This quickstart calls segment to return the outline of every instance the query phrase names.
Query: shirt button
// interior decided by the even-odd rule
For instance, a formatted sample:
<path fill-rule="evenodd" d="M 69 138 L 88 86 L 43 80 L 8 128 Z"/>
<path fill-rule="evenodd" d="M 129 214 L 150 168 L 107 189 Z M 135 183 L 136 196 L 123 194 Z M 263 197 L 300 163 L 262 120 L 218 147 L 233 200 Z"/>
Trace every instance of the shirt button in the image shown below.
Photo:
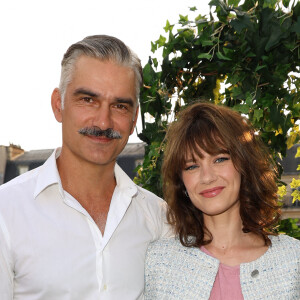
<path fill-rule="evenodd" d="M 257 278 L 259 274 L 259 271 L 256 269 L 251 272 L 251 277 L 253 278 Z"/>

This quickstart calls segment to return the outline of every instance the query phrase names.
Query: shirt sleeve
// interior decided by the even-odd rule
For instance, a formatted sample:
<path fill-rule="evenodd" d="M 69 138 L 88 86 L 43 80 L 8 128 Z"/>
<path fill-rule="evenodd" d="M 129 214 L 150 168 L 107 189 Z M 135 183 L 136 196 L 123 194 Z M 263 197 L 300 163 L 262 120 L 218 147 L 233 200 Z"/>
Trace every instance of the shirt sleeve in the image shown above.
<path fill-rule="evenodd" d="M 162 204 L 161 215 L 161 234 L 160 238 L 163 238 L 170 237 L 174 236 L 174 231 L 172 227 L 167 221 L 166 215 L 167 211 L 167 204 L 164 200 Z"/>
<path fill-rule="evenodd" d="M 12 300 L 13 298 L 13 272 L 10 261 L 9 249 L 10 247 L 9 242 L 10 244 L 9 234 L 3 219 L 0 214 L 0 290 L 1 300 Z"/>

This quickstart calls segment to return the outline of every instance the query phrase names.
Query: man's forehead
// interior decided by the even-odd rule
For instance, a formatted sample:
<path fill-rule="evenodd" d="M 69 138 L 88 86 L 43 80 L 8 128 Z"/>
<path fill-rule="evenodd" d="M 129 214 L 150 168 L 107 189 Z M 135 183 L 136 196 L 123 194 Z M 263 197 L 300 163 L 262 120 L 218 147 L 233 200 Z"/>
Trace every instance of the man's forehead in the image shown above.
<path fill-rule="evenodd" d="M 124 69 L 131 70 L 134 74 L 134 71 L 132 67 L 128 64 L 124 62 L 124 63 L 119 62 L 116 58 L 110 57 L 112 58 L 103 58 L 85 54 L 80 54 L 76 59 L 74 64 L 77 68 L 86 64 L 95 64 L 99 63 L 107 65 L 113 65 L 124 68 Z"/>
<path fill-rule="evenodd" d="M 115 93 L 121 85 L 125 89 L 132 87 L 133 91 L 132 96 L 120 94 L 116 96 L 119 97 L 132 98 L 135 107 L 139 106 L 138 99 L 136 81 L 136 74 L 132 68 L 125 64 L 121 64 L 115 60 L 111 59 L 104 59 L 92 56 L 81 54 L 76 60 L 74 64 L 72 72 L 67 86 L 67 90 L 71 86 L 76 89 L 81 88 L 89 90 L 94 93 L 101 93 L 96 86 L 93 89 L 92 85 L 96 80 L 96 78 L 105 78 L 102 80 L 109 80 L 110 76 L 105 73 L 109 74 L 113 73 L 113 90 Z M 108 81 L 109 85 L 112 81 Z"/>

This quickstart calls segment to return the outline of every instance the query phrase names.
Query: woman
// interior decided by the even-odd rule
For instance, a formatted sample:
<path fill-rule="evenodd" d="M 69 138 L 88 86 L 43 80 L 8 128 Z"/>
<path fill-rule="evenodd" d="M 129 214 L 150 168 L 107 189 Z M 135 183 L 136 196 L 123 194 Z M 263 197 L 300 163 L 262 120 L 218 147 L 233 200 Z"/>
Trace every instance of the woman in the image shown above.
<path fill-rule="evenodd" d="M 145 299 L 180 299 L 184 300 L 219 299 L 229 300 L 251 299 L 300 299 L 300 241 L 284 235 L 277 236 L 275 228 L 280 215 L 276 194 L 277 190 L 275 168 L 270 156 L 255 132 L 244 118 L 228 108 L 206 103 L 197 103 L 188 107 L 179 114 L 178 120 L 171 125 L 167 133 L 167 141 L 163 167 L 164 195 L 169 207 L 167 217 L 169 222 L 174 228 L 177 237 L 158 241 L 150 245 L 147 255 L 145 281 Z"/>

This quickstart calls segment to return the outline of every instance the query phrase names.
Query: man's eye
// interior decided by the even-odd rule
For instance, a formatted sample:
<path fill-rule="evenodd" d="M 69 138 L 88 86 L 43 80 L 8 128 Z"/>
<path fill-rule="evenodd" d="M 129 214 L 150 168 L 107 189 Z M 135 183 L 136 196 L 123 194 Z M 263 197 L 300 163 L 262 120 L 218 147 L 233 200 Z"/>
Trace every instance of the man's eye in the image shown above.
<path fill-rule="evenodd" d="M 123 104 L 116 104 L 116 108 L 123 110 L 128 110 L 127 106 Z"/>
<path fill-rule="evenodd" d="M 92 103 L 93 101 L 94 100 L 90 97 L 86 97 L 82 98 L 82 100 L 88 103 Z"/>

